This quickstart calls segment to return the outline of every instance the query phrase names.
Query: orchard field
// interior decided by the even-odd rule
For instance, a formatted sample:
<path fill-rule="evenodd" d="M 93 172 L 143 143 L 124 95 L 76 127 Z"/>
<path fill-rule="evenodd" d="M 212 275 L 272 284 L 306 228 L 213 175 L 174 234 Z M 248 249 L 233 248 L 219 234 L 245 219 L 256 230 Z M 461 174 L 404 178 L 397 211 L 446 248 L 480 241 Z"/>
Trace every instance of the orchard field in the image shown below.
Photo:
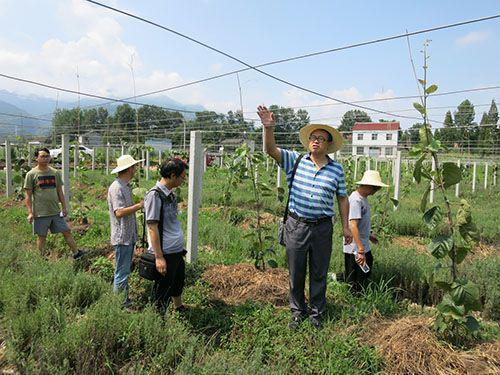
<path fill-rule="evenodd" d="M 484 188 L 484 164 L 477 162 L 477 187 L 471 191 L 472 164 L 463 168 L 459 198 L 455 197 L 455 186 L 448 189 L 451 207 L 456 214 L 464 197 L 468 200 L 479 239 L 457 271 L 477 285 L 481 307 L 472 313 L 481 327 L 466 338 L 451 344 L 433 331 L 432 324 L 444 291 L 435 284 L 440 277 L 446 279 L 447 269 L 436 269 L 436 260 L 428 249 L 434 229 L 422 220 L 421 204 L 425 188 L 412 180 L 412 162 L 401 164 L 401 179 L 397 210 L 393 210 L 392 188 L 370 198 L 374 225 L 381 242 L 373 247 L 375 260 L 373 282 L 362 296 L 352 296 L 346 284 L 329 277 L 327 292 L 327 318 L 323 329 L 318 331 L 305 322 L 295 333 L 286 328 L 289 318 L 287 291 L 288 287 L 285 251 L 275 240 L 278 221 L 283 212 L 285 189 L 276 189 L 277 169 L 261 157 L 248 171 L 235 165 L 242 160 L 227 158 L 227 169 L 214 162 L 204 173 L 198 224 L 198 260 L 188 265 L 184 298 L 190 312 L 182 315 L 172 312 L 161 318 L 149 304 L 150 284 L 133 271 L 130 286 L 133 309 L 122 310 L 120 297 L 112 293 L 113 251 L 109 244 L 109 224 L 106 191 L 114 176 L 104 174 L 101 154 L 93 171 L 88 160 L 81 160 L 76 177 L 71 174 L 71 205 L 70 222 L 79 246 L 88 252 L 82 261 L 73 262 L 61 236 L 48 236 L 48 253 L 41 256 L 35 249 L 35 239 L 27 222 L 20 184 L 24 164 L 14 172 L 14 196 L 1 199 L 0 231 L 2 240 L 0 251 L 0 369 L 16 373 L 80 373 L 281 374 L 327 373 L 358 374 L 389 373 L 498 373 L 500 369 L 500 236 L 498 226 L 500 208 L 499 187 L 491 181 L 494 168 L 490 163 L 488 187 Z M 334 244 L 330 272 L 340 276 L 343 266 L 341 227 L 337 221 L 334 227 Z M 349 193 L 367 165 L 359 160 L 354 180 L 354 160 L 343 158 Z M 143 171 L 135 183 L 136 187 L 151 188 L 157 179 L 156 160 L 152 159 L 148 180 Z M 185 230 L 187 217 L 187 185 L 179 190 L 181 217 Z M 393 185 L 393 176 L 388 164 L 378 163 L 383 180 Z M 434 204 L 441 204 L 443 198 L 436 191 Z"/>

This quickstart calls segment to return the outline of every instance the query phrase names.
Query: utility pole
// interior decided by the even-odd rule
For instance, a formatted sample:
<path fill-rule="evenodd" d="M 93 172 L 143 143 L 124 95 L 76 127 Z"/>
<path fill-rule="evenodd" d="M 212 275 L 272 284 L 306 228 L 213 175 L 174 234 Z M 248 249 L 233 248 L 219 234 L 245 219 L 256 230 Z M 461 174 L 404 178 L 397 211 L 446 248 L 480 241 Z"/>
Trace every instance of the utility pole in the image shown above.
<path fill-rule="evenodd" d="M 77 122 L 77 132 L 78 138 L 80 135 L 80 88 L 79 77 L 78 66 L 77 64 L 76 73 L 77 83 L 78 101 L 78 108 L 77 117 L 78 115 Z"/>
<path fill-rule="evenodd" d="M 135 113 L 136 133 L 136 143 L 139 144 L 139 131 L 138 116 L 137 103 L 136 94 L 136 90 L 135 77 L 133 64 L 134 56 L 134 52 L 131 56 L 131 60 L 129 65 L 131 72 L 133 83 L 133 91 L 135 106 Z"/>

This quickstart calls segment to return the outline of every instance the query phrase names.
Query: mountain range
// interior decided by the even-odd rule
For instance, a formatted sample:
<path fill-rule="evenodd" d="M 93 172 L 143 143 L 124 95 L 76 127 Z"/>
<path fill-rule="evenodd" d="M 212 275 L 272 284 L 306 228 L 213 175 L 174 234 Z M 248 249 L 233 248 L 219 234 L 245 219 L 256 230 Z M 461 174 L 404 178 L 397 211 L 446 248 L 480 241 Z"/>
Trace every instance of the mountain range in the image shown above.
<path fill-rule="evenodd" d="M 76 107 L 77 103 L 72 101 L 54 100 L 56 99 L 35 95 L 22 95 L 5 90 L 0 90 L 0 136 L 46 135 L 50 133 L 50 127 L 53 114 L 56 108 L 64 108 L 68 109 Z M 150 98 L 146 97 L 138 99 L 138 102 L 147 104 L 160 106 L 174 110 L 187 111 L 202 111 L 206 109 L 200 105 L 187 105 L 176 101 L 166 96 L 157 96 Z M 85 98 L 80 100 L 80 107 L 97 106 L 103 101 L 96 99 L 87 99 Z M 114 113 L 116 107 L 120 105 L 120 101 L 110 104 L 106 104 L 106 107 L 110 113 Z M 193 117 L 193 113 L 184 113 L 185 118 L 189 118 Z"/>

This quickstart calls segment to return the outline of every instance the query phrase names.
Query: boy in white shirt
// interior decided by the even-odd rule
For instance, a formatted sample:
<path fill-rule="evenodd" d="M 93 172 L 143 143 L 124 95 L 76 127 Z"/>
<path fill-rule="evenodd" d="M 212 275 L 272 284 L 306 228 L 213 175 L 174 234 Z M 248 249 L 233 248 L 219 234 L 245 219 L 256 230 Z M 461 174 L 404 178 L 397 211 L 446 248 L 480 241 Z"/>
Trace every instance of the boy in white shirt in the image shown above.
<path fill-rule="evenodd" d="M 345 265 L 345 279 L 351 286 L 352 290 L 356 293 L 360 293 L 365 286 L 370 275 L 373 264 L 373 258 L 370 247 L 370 241 L 376 244 L 378 241 L 375 235 L 371 234 L 371 212 L 369 203 L 367 197 L 376 193 L 382 187 L 387 187 L 389 186 L 381 182 L 379 171 L 370 170 L 365 172 L 361 181 L 356 182 L 360 187 L 349 195 L 349 225 L 353 238 L 352 242 L 343 246 Z M 366 273 L 361 269 L 367 265 L 369 269 Z"/>

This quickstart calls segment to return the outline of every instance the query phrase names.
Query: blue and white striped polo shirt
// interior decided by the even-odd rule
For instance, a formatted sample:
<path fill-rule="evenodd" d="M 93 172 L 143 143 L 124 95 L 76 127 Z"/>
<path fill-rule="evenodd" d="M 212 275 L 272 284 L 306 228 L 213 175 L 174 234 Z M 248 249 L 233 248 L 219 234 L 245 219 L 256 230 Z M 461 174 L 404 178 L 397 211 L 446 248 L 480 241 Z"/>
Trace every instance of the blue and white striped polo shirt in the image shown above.
<path fill-rule="evenodd" d="M 333 159 L 328 158 L 328 163 L 318 170 L 311 159 L 310 154 L 306 154 L 300 161 L 294 179 L 290 195 L 289 210 L 301 217 L 309 219 L 315 219 L 335 215 L 334 208 L 334 201 L 335 195 L 340 196 L 347 196 L 345 185 L 345 178 L 342 165 Z M 280 149 L 281 155 L 281 167 L 285 171 L 288 185 L 289 185 L 294 164 L 299 155 L 297 152 L 283 149 Z"/>

